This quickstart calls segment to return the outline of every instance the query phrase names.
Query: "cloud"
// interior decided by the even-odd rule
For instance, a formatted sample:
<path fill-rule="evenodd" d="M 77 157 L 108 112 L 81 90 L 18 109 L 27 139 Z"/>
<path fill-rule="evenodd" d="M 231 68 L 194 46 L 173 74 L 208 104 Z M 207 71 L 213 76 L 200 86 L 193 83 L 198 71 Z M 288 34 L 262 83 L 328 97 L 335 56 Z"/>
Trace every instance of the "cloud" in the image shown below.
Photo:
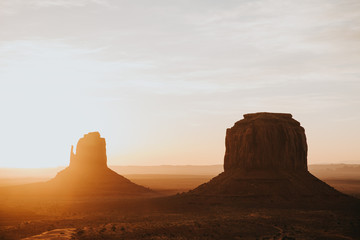
<path fill-rule="evenodd" d="M 77 8 L 65 11 L 59 5 L 85 5 L 94 1 L 54 1 L 36 0 L 29 3 L 46 6 L 54 3 L 54 8 L 37 10 L 27 9 L 23 17 L 19 16 L 17 21 L 10 19 L 5 21 L 2 39 L 9 41 L 20 39 L 38 39 L 52 41 L 61 41 L 75 48 L 102 49 L 91 54 L 92 58 L 121 65 L 121 69 L 128 72 L 127 77 L 132 80 L 139 79 L 145 83 L 153 82 L 152 87 L 166 82 L 164 86 L 173 84 L 175 90 L 181 81 L 208 82 L 213 85 L 225 83 L 233 87 L 246 84 L 263 86 L 267 82 L 295 81 L 297 79 L 306 79 L 314 81 L 339 78 L 345 75 L 346 79 L 355 78 L 358 73 L 357 68 L 360 60 L 358 40 L 360 31 L 357 27 L 360 23 L 356 1 L 344 1 L 340 3 L 327 4 L 323 1 L 299 1 L 295 2 L 266 0 L 258 1 L 230 1 L 226 3 L 208 2 L 183 2 L 171 3 L 164 1 L 134 3 L 127 1 L 120 1 L 97 2 L 96 4 L 109 4 L 114 8 L 99 8 L 92 3 L 86 8 Z M 134 68 L 130 66 L 142 66 L 142 68 Z"/>
<path fill-rule="evenodd" d="M 32 7 L 81 7 L 90 4 L 106 5 L 108 4 L 107 0 L 3 0 L 2 2 L 1 0 L 1 5 L 6 8 L 13 8 L 25 6 Z"/>
<path fill-rule="evenodd" d="M 110 6 L 107 0 L 2 0 L 0 3 L 0 16 L 10 16 L 25 13 L 23 12 L 32 11 L 44 8 L 63 8 L 67 9 L 72 8 L 79 8 L 91 5 L 101 6 L 106 7 Z"/>

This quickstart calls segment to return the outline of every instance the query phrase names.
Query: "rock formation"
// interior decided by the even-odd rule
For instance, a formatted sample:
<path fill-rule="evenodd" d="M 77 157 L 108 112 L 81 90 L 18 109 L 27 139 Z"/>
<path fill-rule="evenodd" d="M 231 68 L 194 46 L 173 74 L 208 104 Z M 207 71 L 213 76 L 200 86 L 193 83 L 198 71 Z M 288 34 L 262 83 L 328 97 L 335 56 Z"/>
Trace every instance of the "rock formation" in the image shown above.
<path fill-rule="evenodd" d="M 224 163 L 224 172 L 236 169 L 242 169 L 246 170 L 255 169 L 285 169 L 289 171 L 295 170 L 302 171 L 307 171 L 307 148 L 305 132 L 303 127 L 301 127 L 299 122 L 293 119 L 291 114 L 275 113 L 256 113 L 252 114 L 245 114 L 244 119 L 239 121 L 231 128 L 227 129 L 226 136 L 226 149 Z"/>
<path fill-rule="evenodd" d="M 100 137 L 100 134 L 97 132 L 91 132 L 84 135 L 84 137 L 79 140 L 76 147 L 76 155 L 73 151 L 73 146 L 71 146 L 70 159 L 70 168 L 107 168 L 106 144 L 105 139 Z"/>
<path fill-rule="evenodd" d="M 105 139 L 100 137 L 100 133 L 96 132 L 90 132 L 78 141 L 76 148 L 76 153 L 73 152 L 73 146 L 71 147 L 70 158 L 70 163 L 68 167 L 58 173 L 49 183 L 53 189 L 65 194 L 80 195 L 115 195 L 119 194 L 125 196 L 143 194 L 155 194 L 152 190 L 136 184 L 108 168 L 107 164 L 106 147 Z"/>
<path fill-rule="evenodd" d="M 239 121 L 231 128 L 226 131 L 226 150 L 224 160 L 224 172 L 214 178 L 209 182 L 204 184 L 189 192 L 190 195 L 210 195 L 214 196 L 223 195 L 237 196 L 259 200 L 271 201 L 269 199 L 295 199 L 307 196 L 340 196 L 342 194 L 315 177 L 308 172 L 307 167 L 307 146 L 304 128 L 300 126 L 300 123 L 293 119 L 291 114 L 262 112 L 262 113 L 245 114 L 244 119 Z"/>

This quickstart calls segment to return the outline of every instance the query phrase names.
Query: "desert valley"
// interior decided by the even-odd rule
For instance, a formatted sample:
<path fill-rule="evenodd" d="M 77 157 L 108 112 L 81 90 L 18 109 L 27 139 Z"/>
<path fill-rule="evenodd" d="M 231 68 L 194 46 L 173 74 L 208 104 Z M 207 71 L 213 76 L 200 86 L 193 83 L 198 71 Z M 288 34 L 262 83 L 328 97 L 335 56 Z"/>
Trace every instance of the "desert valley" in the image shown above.
<path fill-rule="evenodd" d="M 304 128 L 289 114 L 267 113 L 244 114 L 244 118 L 226 131 L 224 166 L 189 166 L 107 167 L 106 140 L 97 132 L 87 133 L 79 140 L 75 151 L 71 148 L 69 166 L 59 171 L 54 177 L 47 179 L 45 169 L 42 176 L 38 171 L 35 175 L 43 178 L 2 178 L 0 184 L 0 239 L 212 239 L 360 239 L 359 165 L 307 165 L 307 143 Z"/>

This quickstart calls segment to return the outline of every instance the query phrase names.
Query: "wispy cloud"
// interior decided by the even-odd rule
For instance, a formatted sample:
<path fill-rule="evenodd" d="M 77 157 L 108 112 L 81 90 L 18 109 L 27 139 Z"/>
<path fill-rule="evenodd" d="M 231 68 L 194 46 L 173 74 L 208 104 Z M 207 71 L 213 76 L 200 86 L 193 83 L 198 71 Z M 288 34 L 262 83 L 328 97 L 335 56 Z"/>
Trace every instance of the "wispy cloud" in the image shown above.
<path fill-rule="evenodd" d="M 0 15 L 15 15 L 22 12 L 23 10 L 27 8 L 31 9 L 55 7 L 67 8 L 80 7 L 84 7 L 92 4 L 104 6 L 110 6 L 107 0 L 2 0 L 0 3 Z"/>

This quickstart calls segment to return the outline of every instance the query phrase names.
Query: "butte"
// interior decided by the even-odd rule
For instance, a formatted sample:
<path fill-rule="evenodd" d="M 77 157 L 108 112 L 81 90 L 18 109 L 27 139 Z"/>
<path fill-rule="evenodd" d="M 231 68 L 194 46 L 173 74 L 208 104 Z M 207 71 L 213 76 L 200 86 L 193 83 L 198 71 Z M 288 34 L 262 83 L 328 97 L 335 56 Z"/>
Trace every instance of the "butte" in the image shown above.
<path fill-rule="evenodd" d="M 347 198 L 347 196 L 337 191 L 308 172 L 307 165 L 307 153 L 308 149 L 306 139 L 305 131 L 298 121 L 294 120 L 291 114 L 262 112 L 260 113 L 245 114 L 243 119 L 235 123 L 232 128 L 227 129 L 225 142 L 226 150 L 224 160 L 224 171 L 213 179 L 206 183 L 189 192 L 188 195 L 213 196 L 236 196 L 244 199 L 273 202 L 277 200 L 312 199 L 326 199 Z"/>
<path fill-rule="evenodd" d="M 78 142 L 76 148 L 76 153 L 73 152 L 73 146 L 71 147 L 70 158 L 70 163 L 68 167 L 58 173 L 55 178 L 51 179 L 47 184 L 61 193 L 75 195 L 120 195 L 127 196 L 143 194 L 149 194 L 154 193 L 152 190 L 136 184 L 107 167 L 106 143 L 105 139 L 100 137 L 100 132 L 91 132 L 84 135 Z"/>

